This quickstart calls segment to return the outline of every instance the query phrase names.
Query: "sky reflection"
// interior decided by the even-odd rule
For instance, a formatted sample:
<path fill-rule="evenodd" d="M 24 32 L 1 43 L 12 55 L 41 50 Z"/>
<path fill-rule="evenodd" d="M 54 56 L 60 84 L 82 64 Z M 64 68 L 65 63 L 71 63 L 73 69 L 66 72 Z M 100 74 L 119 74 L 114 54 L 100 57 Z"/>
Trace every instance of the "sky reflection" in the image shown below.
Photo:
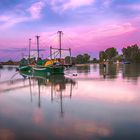
<path fill-rule="evenodd" d="M 11 140 L 26 139 L 44 140 L 49 139 L 69 139 L 67 140 L 76 139 L 82 140 L 105 139 L 125 139 L 130 140 L 135 136 L 136 140 L 140 138 L 139 132 L 140 124 L 140 113 L 139 104 L 140 100 L 139 91 L 140 84 L 139 77 L 140 74 L 138 65 L 130 68 L 129 66 L 113 66 L 112 70 L 107 70 L 106 77 L 102 75 L 101 68 L 97 65 L 90 65 L 90 67 L 74 68 L 70 71 L 67 71 L 67 76 L 47 79 L 22 77 L 21 75 L 17 75 L 11 82 L 4 82 L 5 76 L 1 74 L 0 91 L 0 139 L 6 137 Z M 9 72 L 3 68 L 2 73 L 6 72 L 10 76 L 15 73 L 14 69 Z M 79 76 L 75 77 L 70 75 L 74 72 L 77 72 Z M 135 71 L 135 75 L 131 74 Z"/>

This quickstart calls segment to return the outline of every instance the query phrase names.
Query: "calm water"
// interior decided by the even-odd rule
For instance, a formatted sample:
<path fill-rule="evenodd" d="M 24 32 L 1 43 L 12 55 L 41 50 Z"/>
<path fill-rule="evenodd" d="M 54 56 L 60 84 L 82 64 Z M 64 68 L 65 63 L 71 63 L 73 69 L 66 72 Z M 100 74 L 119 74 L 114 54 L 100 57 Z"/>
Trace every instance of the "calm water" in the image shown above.
<path fill-rule="evenodd" d="M 0 69 L 0 140 L 72 140 L 140 140 L 140 65 L 116 65 L 108 66 L 106 70 L 98 65 L 80 66 L 66 71 L 66 76 L 51 77 L 50 79 L 24 77 L 17 73 L 16 74 L 15 68 L 7 67 Z M 77 76 L 73 76 L 73 73 L 77 73 Z"/>

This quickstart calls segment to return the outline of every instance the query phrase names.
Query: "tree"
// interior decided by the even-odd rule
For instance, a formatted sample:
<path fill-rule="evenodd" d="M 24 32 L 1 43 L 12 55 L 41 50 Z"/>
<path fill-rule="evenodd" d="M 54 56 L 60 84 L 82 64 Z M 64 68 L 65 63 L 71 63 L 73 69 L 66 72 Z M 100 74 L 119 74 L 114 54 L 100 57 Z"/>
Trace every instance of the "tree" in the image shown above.
<path fill-rule="evenodd" d="M 89 63 L 90 59 L 90 54 L 89 56 L 86 52 L 84 55 L 78 54 L 80 55 L 77 55 L 76 59 L 76 63 L 80 64 L 84 64 Z"/>
<path fill-rule="evenodd" d="M 90 58 L 90 54 L 89 56 L 86 52 L 83 56 L 83 62 L 85 63 L 89 63 Z"/>
<path fill-rule="evenodd" d="M 118 53 L 116 49 L 117 48 L 112 48 L 114 47 L 110 48 L 109 48 L 105 50 L 105 52 L 107 56 L 108 59 L 111 60 L 112 60 L 112 58 L 118 55 Z"/>
<path fill-rule="evenodd" d="M 76 57 L 74 57 L 66 56 L 65 59 L 65 63 L 67 64 L 71 64 L 75 65 L 76 63 Z"/>
<path fill-rule="evenodd" d="M 66 64 L 70 64 L 71 63 L 71 59 L 70 56 L 66 56 L 65 58 L 65 62 Z"/>
<path fill-rule="evenodd" d="M 117 61 L 121 62 L 123 59 L 123 55 L 116 55 L 113 59 L 113 61 Z"/>
<path fill-rule="evenodd" d="M 140 50 L 137 44 L 134 45 L 126 47 L 128 48 L 123 48 L 122 50 L 124 58 L 126 61 L 135 62 L 140 62 Z"/>
<path fill-rule="evenodd" d="M 71 60 L 72 58 L 72 65 L 75 65 L 76 63 L 76 57 L 72 57 Z"/>
<path fill-rule="evenodd" d="M 79 54 L 80 55 L 77 55 L 76 59 L 76 63 L 81 64 L 83 63 L 83 55 Z"/>
<path fill-rule="evenodd" d="M 98 62 L 97 58 L 93 58 L 93 61 L 91 62 L 96 63 Z"/>
<path fill-rule="evenodd" d="M 107 60 L 107 56 L 105 52 L 104 51 L 100 51 L 99 54 L 99 58 L 101 62 L 105 60 Z"/>

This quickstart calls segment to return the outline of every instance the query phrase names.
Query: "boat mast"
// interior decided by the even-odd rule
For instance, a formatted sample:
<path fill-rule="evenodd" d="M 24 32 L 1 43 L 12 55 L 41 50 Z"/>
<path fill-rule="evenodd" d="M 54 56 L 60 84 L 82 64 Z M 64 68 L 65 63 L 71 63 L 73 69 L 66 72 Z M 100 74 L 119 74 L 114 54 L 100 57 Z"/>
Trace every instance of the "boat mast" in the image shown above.
<path fill-rule="evenodd" d="M 50 46 L 50 58 L 52 61 L 52 46 Z"/>
<path fill-rule="evenodd" d="M 70 63 L 72 66 L 72 61 L 71 52 L 71 48 L 69 48 L 70 59 Z"/>
<path fill-rule="evenodd" d="M 62 56 L 61 52 L 62 48 L 62 39 L 61 41 L 63 32 L 62 31 L 58 31 L 59 37 L 59 46 L 60 58 L 61 60 L 61 54 Z"/>
<path fill-rule="evenodd" d="M 41 37 L 37 35 L 36 37 L 37 39 L 37 48 L 38 58 L 39 60 L 39 37 Z"/>
<path fill-rule="evenodd" d="M 30 62 L 31 53 L 30 55 L 31 47 L 31 37 L 29 40 L 29 60 Z"/>

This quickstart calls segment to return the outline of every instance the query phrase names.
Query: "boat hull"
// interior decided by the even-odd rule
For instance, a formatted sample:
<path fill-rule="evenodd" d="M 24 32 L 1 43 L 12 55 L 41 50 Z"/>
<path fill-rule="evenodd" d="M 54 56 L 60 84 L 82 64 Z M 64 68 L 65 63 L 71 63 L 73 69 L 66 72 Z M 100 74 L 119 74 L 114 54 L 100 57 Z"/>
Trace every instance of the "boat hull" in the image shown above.
<path fill-rule="evenodd" d="M 38 73 L 43 73 L 47 75 L 47 76 L 52 75 L 58 74 L 56 75 L 61 74 L 63 75 L 64 73 L 64 67 L 62 66 L 58 66 L 60 67 L 33 67 L 32 70 L 33 68 L 33 73 L 37 74 Z"/>
<path fill-rule="evenodd" d="M 62 66 L 52 67 L 54 66 L 48 67 L 42 67 L 36 66 L 38 67 L 33 66 L 35 67 L 27 66 L 23 66 L 19 68 L 20 73 L 27 73 L 34 76 L 35 75 L 39 76 L 43 76 L 47 77 L 45 76 L 56 75 L 64 75 L 64 67 Z"/>
<path fill-rule="evenodd" d="M 20 72 L 24 71 L 22 72 L 28 72 L 32 70 L 32 67 L 30 66 L 20 66 L 19 69 Z"/>

